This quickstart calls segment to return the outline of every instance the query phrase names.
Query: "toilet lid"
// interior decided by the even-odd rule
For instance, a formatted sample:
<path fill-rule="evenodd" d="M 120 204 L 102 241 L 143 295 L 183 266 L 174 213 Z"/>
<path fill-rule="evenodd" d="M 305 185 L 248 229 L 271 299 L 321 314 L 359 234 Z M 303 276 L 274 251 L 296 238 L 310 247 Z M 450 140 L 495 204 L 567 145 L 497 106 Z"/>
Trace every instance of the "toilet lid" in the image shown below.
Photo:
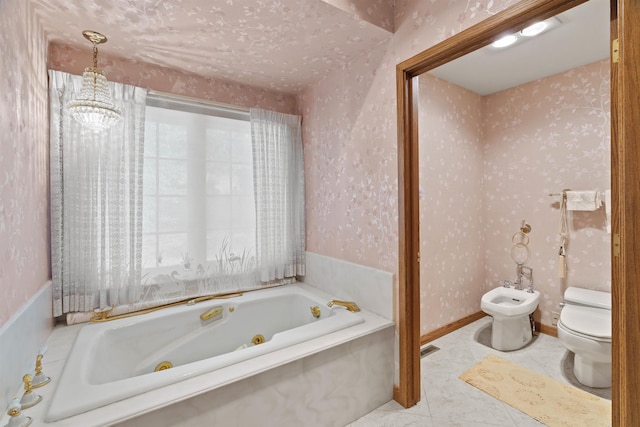
<path fill-rule="evenodd" d="M 561 310 L 560 317 L 560 322 L 567 328 L 579 334 L 603 340 L 611 340 L 611 311 L 607 310 L 584 306 L 567 305 Z"/>

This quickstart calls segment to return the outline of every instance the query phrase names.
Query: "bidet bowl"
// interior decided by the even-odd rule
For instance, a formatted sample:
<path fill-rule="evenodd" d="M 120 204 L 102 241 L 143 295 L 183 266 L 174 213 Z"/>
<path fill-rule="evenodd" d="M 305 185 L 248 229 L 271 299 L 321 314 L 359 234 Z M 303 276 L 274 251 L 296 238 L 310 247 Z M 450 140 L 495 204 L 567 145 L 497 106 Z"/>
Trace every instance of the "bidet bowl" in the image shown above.
<path fill-rule="evenodd" d="M 525 289 L 519 290 L 512 287 L 497 287 L 484 294 L 481 299 L 481 309 L 486 313 L 496 318 L 512 318 L 526 316 L 534 312 L 540 300 L 540 291 L 529 292 Z"/>

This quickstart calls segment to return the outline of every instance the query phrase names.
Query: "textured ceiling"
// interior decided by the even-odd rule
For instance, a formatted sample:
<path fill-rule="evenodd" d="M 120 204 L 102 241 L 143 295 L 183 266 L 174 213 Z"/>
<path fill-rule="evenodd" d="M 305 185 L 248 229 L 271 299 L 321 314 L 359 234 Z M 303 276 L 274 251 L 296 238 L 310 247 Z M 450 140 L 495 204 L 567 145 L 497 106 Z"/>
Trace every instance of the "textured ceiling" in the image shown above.
<path fill-rule="evenodd" d="M 70 2 L 66 0 L 30 0 L 51 42 L 90 49 L 90 43 L 83 38 L 81 32 L 87 28 L 103 33 L 109 38 L 108 43 L 100 46 L 99 51 L 144 62 L 186 71 L 207 77 L 221 78 L 254 86 L 290 93 L 296 93 L 320 79 L 329 71 L 337 69 L 390 37 L 393 9 L 389 0 L 354 1 L 349 0 L 87 0 Z"/>

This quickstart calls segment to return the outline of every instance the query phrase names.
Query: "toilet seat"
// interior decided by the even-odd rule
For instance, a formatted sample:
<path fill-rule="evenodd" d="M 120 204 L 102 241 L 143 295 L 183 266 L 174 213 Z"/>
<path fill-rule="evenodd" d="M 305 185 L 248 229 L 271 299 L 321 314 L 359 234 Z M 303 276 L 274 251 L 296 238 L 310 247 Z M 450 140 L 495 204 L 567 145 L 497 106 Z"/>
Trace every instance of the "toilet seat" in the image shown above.
<path fill-rule="evenodd" d="M 611 311 L 609 310 L 583 306 L 566 305 L 561 311 L 558 324 L 562 326 L 570 332 L 581 337 L 601 342 L 611 342 Z"/>

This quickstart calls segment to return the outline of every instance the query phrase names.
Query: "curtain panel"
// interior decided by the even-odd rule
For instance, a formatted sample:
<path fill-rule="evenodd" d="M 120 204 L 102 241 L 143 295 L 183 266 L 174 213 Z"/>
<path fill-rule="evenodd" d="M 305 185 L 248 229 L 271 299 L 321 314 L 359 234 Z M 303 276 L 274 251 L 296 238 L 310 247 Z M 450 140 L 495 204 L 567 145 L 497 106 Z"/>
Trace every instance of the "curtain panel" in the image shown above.
<path fill-rule="evenodd" d="M 282 283 L 305 274 L 304 164 L 301 131 L 301 116 L 291 115 L 258 109 L 251 109 L 250 113 L 254 166 L 254 181 L 256 212 L 256 254 L 259 281 L 264 284 L 278 282 Z"/>
<path fill-rule="evenodd" d="M 115 103 L 122 109 L 122 117 L 119 123 L 101 133 L 86 129 L 72 118 L 66 106 L 81 90 L 82 77 L 49 70 L 50 102 L 51 245 L 54 316 L 77 311 L 88 311 L 93 309 L 136 302 L 140 297 L 142 208 L 142 175 L 146 90 L 128 85 L 108 82 Z"/>

